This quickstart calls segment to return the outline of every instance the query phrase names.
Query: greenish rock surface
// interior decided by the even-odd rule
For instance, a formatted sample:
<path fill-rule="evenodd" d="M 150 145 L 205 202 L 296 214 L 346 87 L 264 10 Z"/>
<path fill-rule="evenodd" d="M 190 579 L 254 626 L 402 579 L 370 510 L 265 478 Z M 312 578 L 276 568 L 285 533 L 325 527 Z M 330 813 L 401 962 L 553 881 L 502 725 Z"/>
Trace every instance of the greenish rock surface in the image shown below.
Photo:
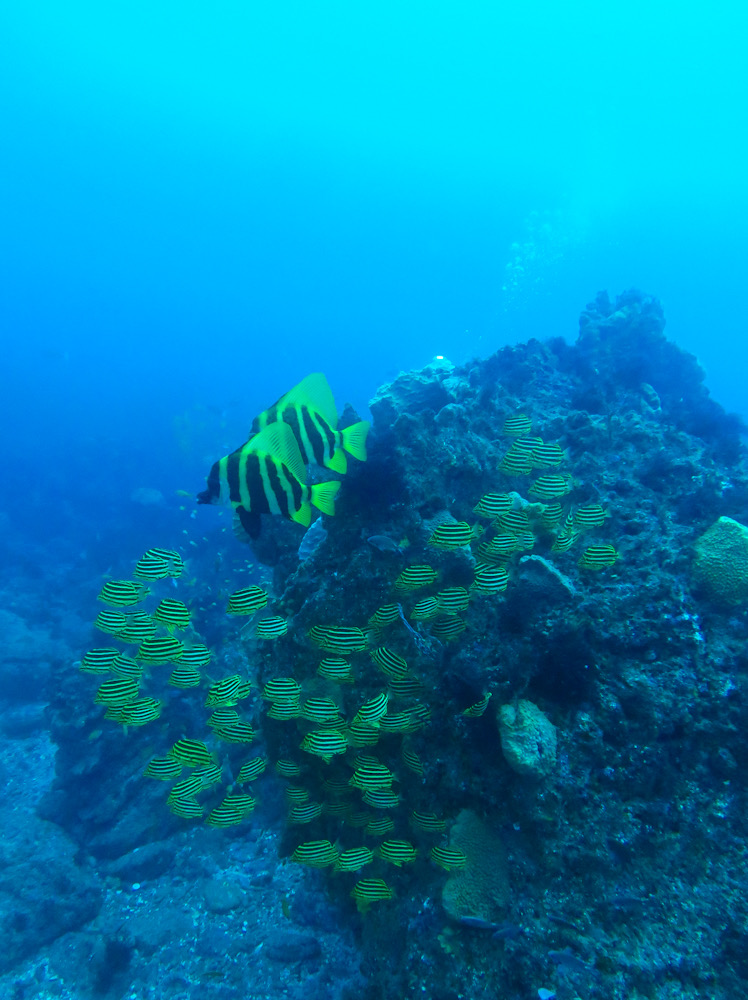
<path fill-rule="evenodd" d="M 695 542 L 696 557 L 693 566 L 693 577 L 697 587 L 718 603 L 735 606 L 748 602 L 748 527 L 729 517 L 722 516 Z"/>
<path fill-rule="evenodd" d="M 503 754 L 509 766 L 519 774 L 538 778 L 543 777 L 552 771 L 556 764 L 557 740 L 555 727 L 535 704 L 525 699 L 520 699 L 517 703 L 500 706 L 497 716 Z"/>

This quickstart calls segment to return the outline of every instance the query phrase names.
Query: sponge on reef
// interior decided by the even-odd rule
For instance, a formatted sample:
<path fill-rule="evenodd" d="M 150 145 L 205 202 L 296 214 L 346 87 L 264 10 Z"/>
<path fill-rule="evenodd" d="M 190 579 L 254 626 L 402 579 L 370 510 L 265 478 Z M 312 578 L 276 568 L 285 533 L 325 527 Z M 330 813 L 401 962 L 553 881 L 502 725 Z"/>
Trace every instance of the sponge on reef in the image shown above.
<path fill-rule="evenodd" d="M 537 778 L 543 777 L 555 767 L 557 748 L 556 728 L 539 708 L 527 699 L 521 699 L 516 703 L 503 705 L 498 709 L 497 716 L 503 754 L 510 768 L 521 775 Z"/>
<path fill-rule="evenodd" d="M 696 555 L 692 571 L 695 584 L 709 597 L 717 603 L 734 606 L 748 602 L 748 527 L 728 517 L 722 516 L 695 543 Z"/>
<path fill-rule="evenodd" d="M 499 921 L 509 898 L 509 885 L 504 845 L 499 835 L 495 832 L 471 810 L 465 808 L 459 814 L 450 832 L 450 846 L 462 850 L 467 858 L 467 865 L 462 869 L 452 871 L 442 890 L 442 902 L 447 915 L 457 922 L 463 917 L 477 917 L 489 922 Z"/>

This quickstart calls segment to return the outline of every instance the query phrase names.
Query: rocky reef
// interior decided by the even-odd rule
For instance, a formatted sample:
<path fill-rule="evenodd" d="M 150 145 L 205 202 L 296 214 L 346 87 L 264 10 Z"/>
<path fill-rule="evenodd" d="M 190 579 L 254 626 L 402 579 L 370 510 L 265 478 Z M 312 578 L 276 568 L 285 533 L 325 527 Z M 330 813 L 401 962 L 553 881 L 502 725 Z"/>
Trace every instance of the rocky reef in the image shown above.
<path fill-rule="evenodd" d="M 428 545 L 435 525 L 478 521 L 474 505 L 487 493 L 506 490 L 526 499 L 530 480 L 497 470 L 511 442 L 501 433 L 506 419 L 522 412 L 543 441 L 559 443 L 573 481 L 570 503 L 602 505 L 608 517 L 589 539 L 614 546 L 616 562 L 594 572 L 580 562 L 584 541 L 561 552 L 548 532 L 511 560 L 505 592 L 471 595 L 461 635 L 440 637 L 428 621 L 396 620 L 378 640 L 407 660 L 422 689 L 429 720 L 407 739 L 424 773 L 397 766 L 403 812 L 431 810 L 445 821 L 448 841 L 475 862 L 462 872 L 446 872 L 428 862 L 429 838 L 418 841 L 419 861 L 388 876 L 396 897 L 358 914 L 342 876 L 299 868 L 286 860 L 298 842 L 348 835 L 330 814 L 301 832 L 284 821 L 281 781 L 269 773 L 258 785 L 258 811 L 241 827 L 216 831 L 170 816 L 161 790 L 140 777 L 155 738 L 149 727 L 123 735 L 91 703 L 89 680 L 60 659 L 47 665 L 47 732 L 56 750 L 55 775 L 29 822 L 51 824 L 65 843 L 38 894 L 67 899 L 53 941 L 41 939 L 28 892 L 16 908 L 12 953 L 1 970 L 8 996 L 42 996 L 53 978 L 70 986 L 81 963 L 88 968 L 75 996 L 120 996 L 125 984 L 199 998 L 268 995 L 378 998 L 423 995 L 439 1000 L 535 997 L 542 987 L 561 997 L 735 997 L 748 976 L 745 749 L 748 606 L 739 587 L 724 601 L 724 581 L 735 578 L 728 541 L 705 548 L 716 523 L 748 524 L 748 468 L 740 423 L 709 397 L 698 362 L 665 338 L 663 312 L 654 298 L 630 290 L 612 302 L 604 292 L 583 310 L 577 343 L 531 341 L 457 368 L 443 360 L 395 379 L 372 398 L 368 461 L 351 465 L 326 534 L 299 559 L 296 526 L 266 522 L 257 552 L 273 572 L 273 612 L 289 620 L 289 635 L 265 644 L 202 616 L 222 668 L 246 670 L 257 690 L 271 677 L 293 675 L 315 695 L 329 692 L 314 674 L 320 655 L 306 636 L 313 625 L 365 626 L 377 609 L 394 601 L 411 610 L 392 585 L 406 566 L 430 564 L 439 576 L 432 589 L 472 586 L 478 544 L 445 551 Z M 272 760 L 298 751 L 297 724 L 271 720 L 257 695 L 252 703 L 262 751 Z M 354 663 L 357 682 L 336 695 L 348 714 L 382 690 L 382 677 L 364 651 Z M 11 859 L 2 887 L 10 900 L 29 871 Z M 209 582 L 198 581 L 196 603 L 209 610 Z M 185 708 L 184 729 L 197 725 L 200 716 Z M 469 711 L 490 693 L 484 713 Z"/>

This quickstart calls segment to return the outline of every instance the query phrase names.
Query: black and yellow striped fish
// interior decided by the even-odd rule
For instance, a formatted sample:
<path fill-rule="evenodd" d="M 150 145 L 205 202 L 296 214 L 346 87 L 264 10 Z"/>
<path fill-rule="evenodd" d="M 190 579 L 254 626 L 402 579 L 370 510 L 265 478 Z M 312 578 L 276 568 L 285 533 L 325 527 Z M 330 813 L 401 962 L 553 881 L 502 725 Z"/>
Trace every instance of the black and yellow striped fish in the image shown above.
<path fill-rule="evenodd" d="M 267 592 L 263 588 L 253 585 L 238 590 L 229 596 L 227 609 L 227 613 L 233 615 L 240 616 L 253 614 L 258 610 L 267 606 L 268 600 Z"/>
<path fill-rule="evenodd" d="M 137 561 L 134 574 L 139 579 L 146 581 L 154 581 L 168 577 L 170 565 L 167 559 L 154 553 L 151 549 Z"/>
<path fill-rule="evenodd" d="M 465 867 L 467 863 L 467 856 L 460 849 L 435 845 L 431 849 L 429 853 L 430 859 L 437 865 L 448 871 L 459 870 Z"/>
<path fill-rule="evenodd" d="M 170 810 L 173 814 L 186 819 L 193 819 L 202 817 L 204 813 L 204 807 L 195 799 L 191 797 L 185 797 L 168 800 Z"/>
<path fill-rule="evenodd" d="M 368 620 L 368 625 L 373 628 L 381 630 L 399 619 L 400 615 L 399 605 L 394 604 L 381 605 Z"/>
<path fill-rule="evenodd" d="M 218 828 L 225 828 L 239 824 L 243 818 L 242 813 L 237 809 L 224 801 L 212 809 L 205 821 L 206 825 Z"/>
<path fill-rule="evenodd" d="M 531 453 L 531 461 L 534 469 L 538 469 L 557 468 L 565 459 L 565 454 L 562 448 L 556 443 L 544 443 L 535 446 Z"/>
<path fill-rule="evenodd" d="M 383 788 L 368 789 L 363 792 L 362 797 L 363 802 L 372 807 L 378 809 L 395 809 L 400 803 L 400 798 L 398 794 L 391 789 Z"/>
<path fill-rule="evenodd" d="M 505 436 L 512 437 L 517 437 L 529 434 L 532 424 L 530 417 L 523 413 L 517 413 L 506 418 L 503 424 L 502 431 Z"/>
<path fill-rule="evenodd" d="M 277 760 L 274 768 L 277 774 L 282 777 L 290 779 L 299 777 L 302 773 L 302 769 L 300 765 L 294 761 L 286 758 L 282 758 Z"/>
<path fill-rule="evenodd" d="M 328 482 L 306 486 L 306 468 L 292 431 L 285 423 L 272 423 L 238 449 L 214 463 L 207 479 L 207 489 L 199 494 L 197 498 L 199 504 L 229 501 L 236 512 L 243 529 L 252 539 L 259 535 L 259 514 L 279 515 L 309 528 L 311 522 L 313 505 L 327 515 L 334 515 L 334 500 L 340 486 L 340 482 Z"/>
<path fill-rule="evenodd" d="M 437 571 L 427 564 L 414 565 L 404 568 L 394 582 L 394 589 L 400 591 L 412 591 L 431 585 L 437 578 Z"/>
<path fill-rule="evenodd" d="M 354 717 L 354 723 L 371 727 L 377 727 L 379 720 L 387 713 L 388 697 L 388 693 L 382 692 L 362 705 Z"/>
<path fill-rule="evenodd" d="M 358 871 L 365 866 L 373 861 L 373 853 L 368 847 L 354 847 L 341 852 L 334 865 L 334 871 L 341 872 Z"/>
<path fill-rule="evenodd" d="M 184 651 L 184 644 L 172 636 L 146 638 L 140 645 L 136 654 L 137 658 L 149 664 L 158 665 L 178 660 Z"/>
<path fill-rule="evenodd" d="M 394 892 L 382 878 L 372 878 L 357 881 L 351 893 L 361 914 L 365 913 L 372 904 L 379 901 L 394 899 Z"/>
<path fill-rule="evenodd" d="M 166 757 L 153 757 L 143 772 L 144 776 L 152 778 L 156 780 L 169 781 L 173 780 L 181 774 L 184 765 L 176 759 L 168 756 Z"/>
<path fill-rule="evenodd" d="M 405 677 L 408 673 L 408 666 L 406 660 L 385 646 L 381 646 L 371 651 L 370 656 L 384 674 L 389 677 Z"/>
<path fill-rule="evenodd" d="M 417 602 L 412 608 L 409 616 L 412 621 L 424 621 L 434 617 L 439 611 L 439 604 L 437 598 L 432 596 L 424 598 Z"/>
<path fill-rule="evenodd" d="M 490 492 L 481 497 L 473 509 L 475 513 L 493 519 L 511 509 L 514 501 L 507 493 Z"/>
<path fill-rule="evenodd" d="M 433 529 L 427 543 L 433 547 L 448 550 L 452 550 L 466 546 L 473 540 L 474 534 L 472 527 L 466 522 L 462 521 L 442 523 Z"/>
<path fill-rule="evenodd" d="M 347 750 L 348 745 L 343 735 L 335 730 L 314 730 L 306 735 L 300 745 L 300 749 L 315 756 L 319 757 L 328 764 L 334 755 L 344 754 Z"/>
<path fill-rule="evenodd" d="M 493 693 L 488 692 L 477 702 L 465 709 L 462 713 L 463 716 L 470 718 L 477 718 L 482 716 L 485 712 Z"/>
<path fill-rule="evenodd" d="M 269 616 L 262 619 L 257 622 L 254 631 L 257 638 L 265 640 L 272 640 L 286 635 L 288 631 L 288 622 L 283 618 L 279 616 Z"/>
<path fill-rule="evenodd" d="M 584 552 L 578 563 L 580 567 L 584 569 L 597 570 L 613 566 L 618 558 L 618 554 L 613 545 L 607 544 L 596 544 L 588 547 Z"/>
<path fill-rule="evenodd" d="M 130 580 L 109 580 L 103 586 L 98 595 L 97 599 L 111 606 L 118 607 L 127 607 L 138 603 L 148 595 L 149 591 L 143 583 Z"/>
<path fill-rule="evenodd" d="M 338 706 L 332 699 L 323 697 L 310 697 L 305 700 L 301 706 L 300 713 L 300 717 L 312 722 L 320 724 L 325 724 L 340 720 L 341 718 Z"/>
<path fill-rule="evenodd" d="M 220 765 L 216 764 L 211 764 L 199 768 L 194 771 L 192 776 L 199 779 L 201 784 L 202 789 L 209 788 L 221 782 L 222 778 L 222 769 Z"/>
<path fill-rule="evenodd" d="M 327 657 L 321 661 L 317 669 L 317 675 L 331 681 L 338 683 L 351 683 L 355 680 L 352 670 L 350 662 L 342 657 Z"/>
<path fill-rule="evenodd" d="M 103 704 L 107 706 L 117 707 L 125 705 L 135 700 L 139 690 L 139 678 L 113 678 L 103 681 L 96 693 L 94 700 L 95 704 Z"/>
<path fill-rule="evenodd" d="M 431 632 L 438 639 L 448 642 L 455 640 L 464 632 L 467 626 L 465 621 L 458 615 L 443 615 L 441 614 L 430 623 Z"/>
<path fill-rule="evenodd" d="M 180 661 L 169 676 L 167 683 L 171 686 L 181 690 L 187 690 L 198 686 L 202 683 L 202 678 L 198 669 L 192 666 L 183 664 Z"/>
<path fill-rule="evenodd" d="M 104 674 L 109 673 L 112 663 L 121 654 L 118 649 L 110 647 L 96 648 L 87 651 L 80 663 L 79 669 L 85 673 L 94 674 Z"/>
<path fill-rule="evenodd" d="M 370 819 L 364 828 L 366 833 L 370 836 L 385 836 L 394 831 L 395 826 L 394 821 L 390 816 L 377 816 Z"/>
<path fill-rule="evenodd" d="M 313 626 L 308 633 L 310 640 L 326 651 L 344 655 L 354 652 L 365 650 L 368 644 L 367 639 L 362 629 L 354 626 Z"/>
<path fill-rule="evenodd" d="M 211 660 L 213 655 L 210 649 L 203 644 L 198 643 L 184 650 L 180 658 L 179 662 L 181 666 L 188 666 L 197 669 L 206 666 Z"/>
<path fill-rule="evenodd" d="M 473 583 L 470 588 L 479 593 L 488 595 L 500 593 L 506 590 L 509 580 L 509 575 L 504 566 L 479 563 L 475 567 Z"/>
<path fill-rule="evenodd" d="M 558 473 L 539 476 L 529 487 L 528 493 L 542 501 L 558 499 L 570 493 L 574 487 L 572 477 L 567 474 L 561 474 Z"/>
<path fill-rule="evenodd" d="M 213 730 L 216 736 L 224 742 L 235 744 L 243 744 L 252 742 L 255 738 L 255 733 L 253 728 L 248 722 L 242 721 L 222 726 L 216 726 Z"/>
<path fill-rule="evenodd" d="M 439 591 L 436 596 L 439 605 L 439 609 L 442 613 L 450 615 L 456 614 L 467 609 L 469 605 L 469 593 L 464 587 L 458 586 L 454 586 Z"/>
<path fill-rule="evenodd" d="M 316 464 L 342 474 L 347 472 L 346 452 L 362 462 L 366 460 L 366 439 L 369 428 L 368 422 L 362 421 L 341 431 L 337 430 L 338 418 L 333 396 L 326 378 L 323 373 L 312 373 L 285 394 L 274 404 L 255 419 L 250 433 L 257 434 L 267 427 L 281 421 L 291 429 L 305 464 Z"/>
<path fill-rule="evenodd" d="M 117 634 L 117 638 L 125 643 L 138 645 L 147 639 L 153 638 L 156 634 L 157 626 L 149 614 L 143 611 L 136 611 L 127 615 L 127 620 L 125 626 Z"/>
<path fill-rule="evenodd" d="M 289 810 L 288 817 L 289 824 L 296 825 L 301 825 L 310 823 L 319 818 L 322 814 L 322 805 L 317 802 L 307 802 L 307 803 L 296 805 Z"/>
<path fill-rule="evenodd" d="M 234 674 L 217 681 L 210 686 L 208 690 L 208 694 L 204 705 L 209 708 L 230 707 L 235 706 L 238 700 L 239 689 L 242 683 L 242 677 L 238 674 Z"/>
<path fill-rule="evenodd" d="M 181 738 L 174 743 L 166 755 L 172 757 L 189 767 L 211 764 L 215 763 L 214 755 L 210 752 L 204 742 L 187 738 Z"/>
<path fill-rule="evenodd" d="M 263 699 L 276 703 L 298 703 L 301 692 L 301 687 L 298 681 L 291 677 L 276 677 L 266 682 L 263 688 L 262 695 Z"/>
<path fill-rule="evenodd" d="M 435 813 L 431 813 L 418 810 L 413 810 L 410 816 L 410 824 L 413 828 L 425 833 L 443 833 L 446 829 L 446 822 L 438 817 Z"/>
<path fill-rule="evenodd" d="M 395 777 L 387 766 L 375 760 L 368 760 L 356 764 L 354 774 L 348 782 L 350 786 L 364 791 L 372 789 L 390 788 Z"/>
<path fill-rule="evenodd" d="M 304 843 L 300 845 L 293 851 L 291 858 L 293 862 L 315 868 L 324 868 L 336 864 L 340 856 L 339 852 L 329 840 L 318 840 Z"/>
<path fill-rule="evenodd" d="M 94 626 L 100 630 L 113 635 L 118 635 L 120 631 L 126 627 L 127 623 L 127 615 L 123 612 L 119 610 L 109 609 L 103 609 L 96 617 L 94 621 Z"/>
<path fill-rule="evenodd" d="M 123 706 L 121 721 L 123 725 L 128 727 L 133 726 L 138 727 L 160 718 L 162 707 L 162 703 L 158 700 L 151 697 L 144 697 L 133 701 Z"/>
<path fill-rule="evenodd" d="M 248 760 L 242 765 L 236 777 L 236 784 L 242 784 L 252 782 L 262 775 L 265 771 L 267 766 L 267 758 L 260 756 Z"/>
<path fill-rule="evenodd" d="M 405 840 L 391 839 L 383 841 L 377 848 L 376 851 L 377 856 L 385 860 L 398 867 L 402 867 L 402 865 L 412 863 L 416 860 L 417 854 L 416 848 L 409 842 Z"/>
<path fill-rule="evenodd" d="M 280 701 L 272 703 L 270 708 L 267 711 L 267 717 L 279 721 L 287 721 L 297 719 L 301 717 L 301 709 L 299 701 Z"/>
<path fill-rule="evenodd" d="M 587 504 L 576 509 L 573 514 L 573 523 L 575 528 L 581 531 L 603 526 L 606 519 L 609 515 L 607 511 L 599 504 Z"/>
<path fill-rule="evenodd" d="M 158 605 L 152 615 L 153 619 L 170 629 L 173 628 L 184 629 L 189 626 L 191 618 L 190 612 L 184 602 L 175 599 L 165 598 Z"/>
<path fill-rule="evenodd" d="M 140 680 L 144 669 L 144 665 L 133 658 L 123 653 L 119 653 L 112 662 L 111 667 L 111 673 L 119 677 L 128 677 Z"/>

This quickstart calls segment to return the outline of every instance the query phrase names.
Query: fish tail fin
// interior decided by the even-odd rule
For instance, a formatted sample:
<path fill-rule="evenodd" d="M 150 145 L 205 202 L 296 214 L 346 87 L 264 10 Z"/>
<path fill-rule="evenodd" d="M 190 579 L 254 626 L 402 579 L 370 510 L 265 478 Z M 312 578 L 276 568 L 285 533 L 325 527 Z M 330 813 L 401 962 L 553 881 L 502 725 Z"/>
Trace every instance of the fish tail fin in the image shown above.
<path fill-rule="evenodd" d="M 311 504 L 308 500 L 303 500 L 298 510 L 291 513 L 290 516 L 293 521 L 307 528 L 311 525 L 311 505 L 314 501 L 314 491 L 315 487 L 312 487 L 312 497 Z"/>
<path fill-rule="evenodd" d="M 341 484 L 335 480 L 328 482 L 316 484 L 311 487 L 311 503 L 324 513 L 332 516 L 335 512 L 334 504 L 336 496 Z"/>
<path fill-rule="evenodd" d="M 347 459 L 343 448 L 337 447 L 332 456 L 326 463 L 326 467 L 333 471 L 344 475 L 347 471 Z"/>
<path fill-rule="evenodd" d="M 360 461 L 366 461 L 367 457 L 366 440 L 370 425 L 368 421 L 361 421 L 346 428 L 341 432 L 343 447 L 347 452 Z"/>

